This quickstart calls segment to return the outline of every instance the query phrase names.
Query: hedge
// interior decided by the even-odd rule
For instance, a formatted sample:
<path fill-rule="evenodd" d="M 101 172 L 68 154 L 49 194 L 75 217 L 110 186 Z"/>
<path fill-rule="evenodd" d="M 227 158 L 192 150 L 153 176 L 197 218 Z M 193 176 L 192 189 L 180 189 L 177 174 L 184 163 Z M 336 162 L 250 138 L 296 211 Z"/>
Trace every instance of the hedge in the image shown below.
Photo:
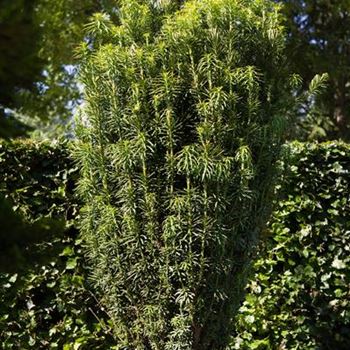
<path fill-rule="evenodd" d="M 321 144 L 310 144 L 292 143 L 291 148 L 291 156 L 286 166 L 287 174 L 281 190 L 282 199 L 278 204 L 270 225 L 270 235 L 259 258 L 256 262 L 246 298 L 237 323 L 238 334 L 233 342 L 233 349 L 323 349 L 350 349 L 350 203 L 349 199 L 350 167 L 350 145 L 332 142 Z"/>
<path fill-rule="evenodd" d="M 292 144 L 281 192 L 282 200 L 278 202 L 268 232 L 268 237 L 255 264 L 246 299 L 241 308 L 237 323 L 237 333 L 233 339 L 231 349 L 350 349 L 350 343 L 350 270 L 348 266 L 350 258 L 350 207 L 349 196 L 350 146 L 342 143 Z M 15 225 L 9 225 L 10 216 L 21 217 L 21 233 L 37 231 L 38 227 L 48 234 L 47 239 L 29 239 L 14 250 L 28 258 L 26 246 L 39 253 L 33 256 L 29 253 L 30 260 L 22 260 L 16 271 L 7 271 L 15 262 L 12 254 L 10 264 L 0 263 L 0 349 L 113 349 L 113 340 L 109 333 L 108 317 L 98 306 L 85 279 L 85 268 L 81 252 L 81 245 L 73 224 L 78 205 L 72 195 L 77 172 L 70 159 L 67 146 L 63 144 L 52 145 L 17 142 L 0 144 L 0 192 L 6 199 L 8 212 L 0 211 L 0 228 L 1 240 L 9 236 L 6 226 L 14 231 Z"/>
<path fill-rule="evenodd" d="M 97 319 L 103 317 L 85 281 L 85 271 L 80 252 L 80 242 L 73 224 L 77 213 L 77 204 L 73 196 L 73 192 L 77 171 L 74 167 L 65 144 L 50 145 L 45 143 L 19 142 L 11 143 L 1 142 L 0 147 L 0 225 L 1 252 L 0 261 L 0 349 L 83 349 L 106 349 L 111 342 L 111 338 Z"/>

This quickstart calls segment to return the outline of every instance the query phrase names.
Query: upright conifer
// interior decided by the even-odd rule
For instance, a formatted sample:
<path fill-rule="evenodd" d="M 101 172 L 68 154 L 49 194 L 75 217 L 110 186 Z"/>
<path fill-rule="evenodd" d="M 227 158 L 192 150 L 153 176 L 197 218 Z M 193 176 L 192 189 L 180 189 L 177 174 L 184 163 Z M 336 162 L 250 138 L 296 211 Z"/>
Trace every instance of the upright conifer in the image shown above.
<path fill-rule="evenodd" d="M 112 25 L 104 15 L 98 15 L 87 29 L 95 35 L 95 41 L 82 52 L 82 80 L 85 86 L 85 104 L 81 118 L 80 137 L 76 152 L 82 170 L 79 191 L 85 203 L 82 213 L 81 231 L 85 242 L 93 281 L 106 308 L 114 321 L 115 333 L 120 349 L 157 349 L 161 350 L 224 349 L 232 328 L 232 321 L 243 294 L 247 272 L 257 240 L 269 214 L 272 180 L 290 109 L 294 99 L 290 93 L 290 82 L 285 72 L 284 37 L 277 6 L 266 0 L 194 0 L 185 2 L 126 0 L 121 2 L 118 25 Z"/>

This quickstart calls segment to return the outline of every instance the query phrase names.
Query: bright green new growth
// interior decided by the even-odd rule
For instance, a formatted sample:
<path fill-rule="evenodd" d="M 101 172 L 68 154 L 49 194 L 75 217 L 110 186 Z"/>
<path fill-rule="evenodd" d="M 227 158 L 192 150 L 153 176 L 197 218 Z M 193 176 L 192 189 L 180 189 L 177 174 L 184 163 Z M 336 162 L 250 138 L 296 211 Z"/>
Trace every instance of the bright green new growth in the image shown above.
<path fill-rule="evenodd" d="M 293 97 L 289 94 L 290 84 L 285 72 L 283 52 L 284 38 L 277 9 L 271 2 L 263 0 L 216 0 L 188 1 L 175 13 L 176 7 L 167 2 L 127 0 L 121 4 L 119 26 L 114 26 L 103 16 L 97 16 L 88 29 L 96 35 L 95 48 L 85 50 L 82 77 L 85 88 L 85 100 L 80 139 L 76 152 L 82 171 L 79 190 L 85 202 L 81 227 L 92 269 L 92 277 L 104 304 L 114 322 L 116 338 L 119 348 L 140 349 L 224 349 L 232 329 L 233 318 L 241 300 L 249 266 L 259 234 L 269 214 L 272 183 L 276 161 Z"/>

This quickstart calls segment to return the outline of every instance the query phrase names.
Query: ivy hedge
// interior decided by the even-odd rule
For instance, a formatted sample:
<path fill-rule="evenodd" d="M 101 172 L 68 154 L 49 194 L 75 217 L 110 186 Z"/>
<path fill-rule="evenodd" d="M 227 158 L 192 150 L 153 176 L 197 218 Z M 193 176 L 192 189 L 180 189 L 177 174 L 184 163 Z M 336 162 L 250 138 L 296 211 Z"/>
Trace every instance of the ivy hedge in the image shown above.
<path fill-rule="evenodd" d="M 19 142 L 9 143 L 3 141 L 0 145 L 0 265 L 0 349 L 107 349 L 112 340 L 108 332 L 108 324 L 104 325 L 97 320 L 104 318 L 85 281 L 85 271 L 81 254 L 80 242 L 73 224 L 76 217 L 78 204 L 73 195 L 77 172 L 70 157 L 66 144 L 49 145 L 45 143 Z"/>
<path fill-rule="evenodd" d="M 255 262 L 254 271 L 248 290 L 248 294 L 244 303 L 237 323 L 238 333 L 233 343 L 234 349 L 311 349 L 350 349 L 350 190 L 350 145 L 332 142 L 321 144 L 310 144 L 292 143 L 286 168 L 287 172 L 281 190 L 282 198 L 277 205 L 270 226 L 270 236 L 266 241 L 259 259 Z"/>
<path fill-rule="evenodd" d="M 350 253 L 350 208 L 349 193 L 350 171 L 350 146 L 342 143 L 308 144 L 293 143 L 280 190 L 282 198 L 277 204 L 264 245 L 254 266 L 254 273 L 248 286 L 248 294 L 241 308 L 237 323 L 237 333 L 232 341 L 231 349 L 350 349 Z M 77 173 L 65 144 L 50 145 L 27 142 L 0 143 L 0 232 L 1 246 L 0 277 L 0 349 L 113 349 L 114 340 L 110 333 L 108 317 L 99 307 L 86 281 L 86 270 L 81 251 L 81 244 L 74 225 L 79 206 L 73 195 Z"/>

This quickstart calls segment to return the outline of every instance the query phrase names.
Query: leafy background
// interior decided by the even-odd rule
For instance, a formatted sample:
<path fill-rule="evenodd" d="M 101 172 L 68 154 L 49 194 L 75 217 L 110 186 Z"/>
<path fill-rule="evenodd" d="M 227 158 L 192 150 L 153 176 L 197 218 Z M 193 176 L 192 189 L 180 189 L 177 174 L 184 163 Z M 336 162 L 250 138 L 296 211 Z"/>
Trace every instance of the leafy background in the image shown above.
<path fill-rule="evenodd" d="M 49 145 L 45 143 L 39 144 L 27 141 L 10 143 L 4 142 L 0 144 L 0 174 L 1 216 L 7 216 L 1 219 L 1 223 L 15 223 L 15 226 L 0 226 L 1 241 L 7 243 L 1 245 L 0 298 L 0 345 L 2 349 L 78 349 L 84 347 L 88 349 L 103 349 L 110 348 L 111 337 L 108 330 L 109 326 L 100 321 L 104 316 L 87 285 L 84 266 L 81 256 L 81 247 L 74 224 L 77 214 L 77 203 L 72 195 L 77 172 L 70 158 L 66 144 Z"/>
<path fill-rule="evenodd" d="M 343 143 L 330 142 L 321 144 L 293 143 L 290 148 L 290 157 L 285 165 L 286 171 L 281 192 L 282 200 L 278 202 L 270 226 L 270 234 L 254 267 L 254 273 L 248 288 L 248 293 L 237 322 L 237 335 L 234 341 L 234 349 L 350 349 L 350 272 L 349 268 L 350 234 L 350 211 L 349 192 L 350 170 L 350 146 Z"/>
<path fill-rule="evenodd" d="M 1 236 L 0 273 L 0 346 L 7 349 L 48 348 L 88 348 L 109 347 L 108 324 L 104 332 L 90 310 L 98 310 L 85 278 L 85 267 L 81 256 L 81 247 L 73 221 L 77 214 L 68 178 L 76 176 L 66 170 L 71 167 L 65 146 L 28 143 L 0 144 L 0 232 Z M 349 348 L 346 332 L 348 328 L 348 313 L 347 270 L 342 268 L 346 262 L 348 242 L 348 224 L 343 216 L 348 213 L 345 182 L 336 179 L 346 178 L 348 147 L 338 144 L 297 147 L 293 166 L 290 170 L 297 187 L 284 190 L 286 200 L 277 206 L 269 240 L 262 249 L 249 290 L 250 294 L 241 310 L 237 335 L 232 347 L 251 348 L 310 348 L 321 347 Z M 94 39 L 85 29 L 91 15 L 99 11 L 109 15 L 113 22 L 118 22 L 118 0 L 87 0 L 83 2 L 68 0 L 2 0 L 0 15 L 0 46 L 2 50 L 0 60 L 0 138 L 12 139 L 22 135 L 40 138 L 70 136 L 72 115 L 81 102 L 76 73 L 80 63 L 74 52 L 82 41 L 91 43 Z M 282 10 L 288 35 L 287 49 L 291 71 L 299 73 L 304 81 L 301 91 L 305 90 L 316 73 L 328 72 L 330 78 L 326 94 L 309 102 L 315 109 L 311 114 L 308 105 L 298 111 L 297 135 L 298 139 L 350 139 L 349 79 L 349 0 L 330 1 L 326 0 L 283 0 Z M 102 323 L 108 323 L 104 313 L 98 315 Z M 335 195 L 335 199 L 318 197 L 321 191 L 324 196 Z M 299 281 L 305 288 L 302 292 L 295 281 Z M 340 157 L 342 169 L 339 173 L 337 162 Z M 319 186 L 310 185 L 317 178 Z M 319 271 L 323 277 L 322 281 L 317 278 Z M 325 163 L 321 166 L 318 153 Z M 299 169 L 302 174 L 297 182 Z"/>
<path fill-rule="evenodd" d="M 343 143 L 332 142 L 320 144 L 293 143 L 290 147 L 289 157 L 279 191 L 282 199 L 277 204 L 267 237 L 257 260 L 237 322 L 237 331 L 232 340 L 231 349 L 348 349 L 350 345 L 350 315 L 349 296 L 350 274 L 349 268 L 350 230 L 349 184 L 350 146 Z M 113 349 L 114 340 L 110 333 L 109 317 L 99 307 L 86 279 L 86 270 L 81 251 L 81 244 L 73 224 L 76 217 L 78 204 L 72 195 L 77 171 L 68 155 L 67 146 L 60 144 L 53 145 L 17 142 L 13 143 L 2 143 L 0 147 L 0 164 L 1 168 L 0 189 L 9 209 L 6 216 L 20 215 L 22 220 L 21 233 L 30 231 L 31 225 L 43 226 L 46 235 L 56 220 L 65 222 L 61 231 L 57 229 L 49 240 L 35 237 L 34 242 L 28 237 L 27 242 L 16 248 L 17 255 L 7 254 L 8 264 L 1 264 L 0 283 L 0 344 L 3 349 Z M 7 233 L 3 225 L 0 230 L 2 239 Z M 33 255 L 28 253 L 28 247 L 38 252 Z M 7 255 L 2 251 L 2 260 Z"/>

